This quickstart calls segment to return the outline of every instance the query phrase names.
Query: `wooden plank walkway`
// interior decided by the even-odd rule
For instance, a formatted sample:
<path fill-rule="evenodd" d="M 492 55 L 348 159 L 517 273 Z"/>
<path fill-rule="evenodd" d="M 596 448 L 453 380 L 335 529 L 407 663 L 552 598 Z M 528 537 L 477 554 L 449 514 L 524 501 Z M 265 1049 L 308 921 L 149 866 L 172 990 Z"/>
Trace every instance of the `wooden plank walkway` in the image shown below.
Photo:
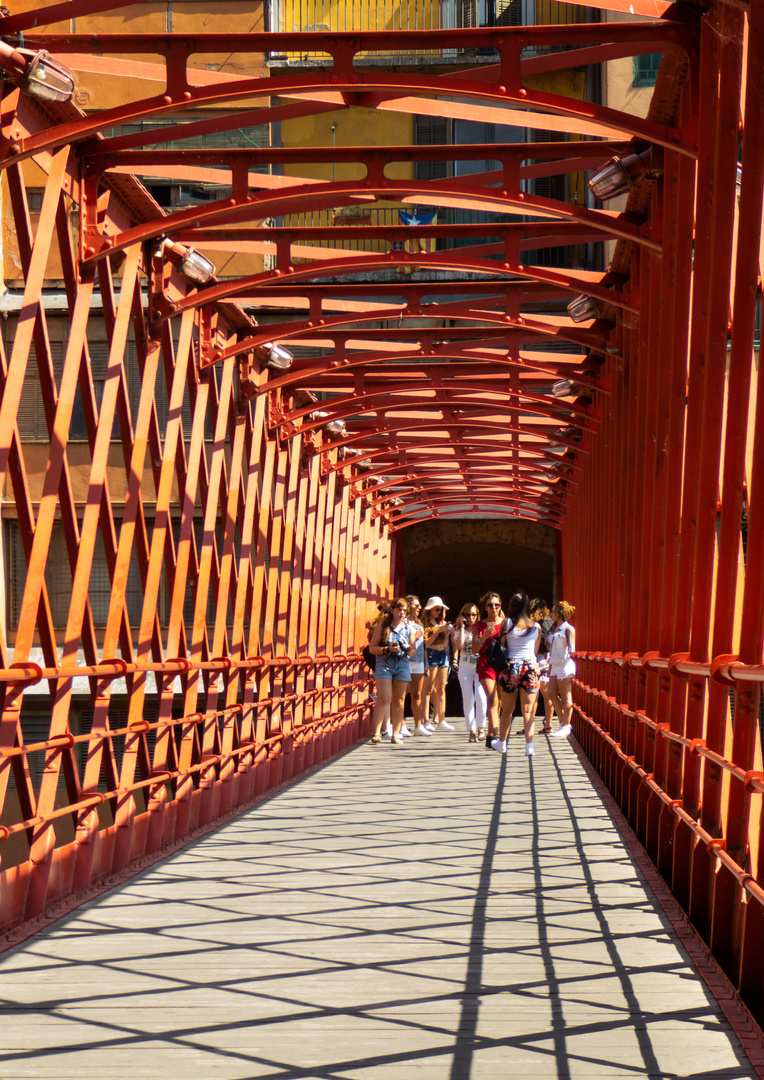
<path fill-rule="evenodd" d="M 514 1075 L 541 1080 L 616 1077 L 752 1080 L 756 1073 L 639 873 L 570 743 L 537 737 L 537 757 L 525 758 L 522 737 L 512 736 L 506 759 L 471 745 L 460 731 L 395 747 L 364 745 L 0 956 L 0 1078 L 81 1077 L 315 1080 L 485 1080 Z"/>

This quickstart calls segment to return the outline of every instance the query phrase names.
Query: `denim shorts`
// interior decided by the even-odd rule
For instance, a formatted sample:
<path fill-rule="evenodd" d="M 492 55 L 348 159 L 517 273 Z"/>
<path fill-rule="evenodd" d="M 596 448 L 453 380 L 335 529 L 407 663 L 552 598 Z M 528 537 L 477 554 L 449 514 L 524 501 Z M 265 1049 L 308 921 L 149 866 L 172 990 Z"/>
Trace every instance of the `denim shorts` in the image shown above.
<path fill-rule="evenodd" d="M 447 650 L 437 650 L 427 648 L 427 663 L 429 667 L 447 667 L 449 662 Z"/>
<path fill-rule="evenodd" d="M 410 660 L 410 669 L 411 675 L 423 675 L 425 670 L 425 666 L 423 661 Z"/>
<path fill-rule="evenodd" d="M 392 680 L 404 682 L 411 682 L 411 676 L 410 664 L 408 656 L 376 656 L 375 673 L 374 671 L 375 679 L 385 680 Z"/>

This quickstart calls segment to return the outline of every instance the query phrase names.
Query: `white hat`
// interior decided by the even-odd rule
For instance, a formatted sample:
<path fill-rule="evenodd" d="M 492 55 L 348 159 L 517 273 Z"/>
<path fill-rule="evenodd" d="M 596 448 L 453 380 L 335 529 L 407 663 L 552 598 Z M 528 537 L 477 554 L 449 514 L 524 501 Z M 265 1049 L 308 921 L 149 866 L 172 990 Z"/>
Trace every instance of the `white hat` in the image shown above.
<path fill-rule="evenodd" d="M 433 596 L 428 599 L 424 609 L 425 611 L 439 607 L 449 611 L 448 607 L 439 596 Z"/>

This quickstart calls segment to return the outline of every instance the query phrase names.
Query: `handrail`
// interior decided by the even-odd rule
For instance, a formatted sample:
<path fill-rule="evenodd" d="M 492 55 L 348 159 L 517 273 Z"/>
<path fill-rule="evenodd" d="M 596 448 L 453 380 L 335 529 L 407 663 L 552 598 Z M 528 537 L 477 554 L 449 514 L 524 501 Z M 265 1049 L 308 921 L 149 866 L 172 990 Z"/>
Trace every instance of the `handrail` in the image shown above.
<path fill-rule="evenodd" d="M 690 659 L 690 653 L 678 652 L 663 658 L 659 653 L 652 651 L 640 655 L 634 652 L 625 654 L 613 652 L 578 650 L 571 655 L 576 659 L 597 663 L 613 663 L 621 667 L 639 668 L 643 667 L 649 670 L 667 670 L 674 674 L 690 678 L 710 678 L 727 685 L 731 685 L 755 682 L 764 684 L 764 664 L 748 664 L 740 661 L 737 654 L 722 654 L 707 661 L 694 661 Z"/>
<path fill-rule="evenodd" d="M 360 662 L 363 655 L 359 652 L 331 656 L 302 656 L 294 659 L 288 656 L 269 657 L 255 656 L 236 659 L 229 657 L 215 657 L 208 661 L 193 661 L 183 657 L 169 658 L 163 661 L 154 661 L 138 663 L 126 661 L 119 657 L 103 659 L 95 664 L 87 664 L 71 667 L 42 666 L 32 660 L 12 662 L 8 668 L 0 668 L 0 683 L 33 685 L 43 680 L 53 680 L 83 678 L 93 678 L 105 683 L 134 674 L 156 673 L 163 675 L 189 674 L 195 672 L 214 672 L 223 673 L 235 669 L 276 670 L 319 668 L 325 666 Z"/>
<path fill-rule="evenodd" d="M 740 886 L 764 906 L 764 889 L 725 849 L 724 837 L 714 837 L 683 807 L 681 800 L 673 799 L 655 782 L 653 774 L 647 772 L 632 756 L 625 753 L 620 743 L 605 730 L 576 703 L 573 709 L 585 723 L 597 731 L 598 735 L 624 765 L 628 767 L 671 812 L 684 823 L 713 856 L 731 873 Z M 689 745 L 690 751 L 699 753 L 736 776 L 745 784 L 746 790 L 764 794 L 764 773 L 751 771 L 745 772 L 706 748 L 702 739 L 689 740 L 664 730 L 664 725 L 654 725 L 658 734 Z M 582 690 L 592 690 L 580 683 Z M 644 721 L 646 717 L 637 715 L 637 719 Z"/>

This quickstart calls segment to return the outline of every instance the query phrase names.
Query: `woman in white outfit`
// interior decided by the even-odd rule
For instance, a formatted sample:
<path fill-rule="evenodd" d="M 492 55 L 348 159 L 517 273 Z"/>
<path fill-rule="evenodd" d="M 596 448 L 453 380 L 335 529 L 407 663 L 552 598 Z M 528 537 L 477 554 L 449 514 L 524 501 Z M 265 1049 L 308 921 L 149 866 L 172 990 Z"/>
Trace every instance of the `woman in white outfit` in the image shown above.
<path fill-rule="evenodd" d="M 421 604 L 417 596 L 410 594 L 406 597 L 408 605 L 408 621 L 411 633 L 412 643 L 416 645 L 416 650 L 410 661 L 411 681 L 409 687 L 412 714 L 414 722 L 414 735 L 430 737 L 432 733 L 425 725 L 426 718 L 422 716 L 423 700 L 423 690 L 426 671 L 425 658 L 424 629 L 420 620 Z"/>
<path fill-rule="evenodd" d="M 539 624 L 532 621 L 527 593 L 518 593 L 512 597 L 504 630 L 504 639 L 508 657 L 507 669 L 499 675 L 499 685 L 502 693 L 499 738 L 492 741 L 491 748 L 500 753 L 506 753 L 508 736 L 518 692 L 523 718 L 526 756 L 533 756 L 535 752 L 533 741 L 535 722 L 535 711 L 539 688 L 539 667 L 537 659 L 541 632 Z"/>
<path fill-rule="evenodd" d="M 457 673 L 462 695 L 463 712 L 468 732 L 468 742 L 473 743 L 483 739 L 487 710 L 486 696 L 477 673 L 478 655 L 472 651 L 473 631 L 478 622 L 479 613 L 475 604 L 467 603 L 461 610 L 455 622 L 455 628 L 451 636 L 451 642 L 458 666 Z"/>
<path fill-rule="evenodd" d="M 576 608 L 564 601 L 554 605 L 552 612 L 553 625 L 547 636 L 547 642 L 549 649 L 549 693 L 560 720 L 561 725 L 557 732 L 553 733 L 555 737 L 568 737 L 572 730 L 572 682 L 576 672 L 576 666 L 571 654 L 575 651 L 575 631 L 570 622 Z"/>

